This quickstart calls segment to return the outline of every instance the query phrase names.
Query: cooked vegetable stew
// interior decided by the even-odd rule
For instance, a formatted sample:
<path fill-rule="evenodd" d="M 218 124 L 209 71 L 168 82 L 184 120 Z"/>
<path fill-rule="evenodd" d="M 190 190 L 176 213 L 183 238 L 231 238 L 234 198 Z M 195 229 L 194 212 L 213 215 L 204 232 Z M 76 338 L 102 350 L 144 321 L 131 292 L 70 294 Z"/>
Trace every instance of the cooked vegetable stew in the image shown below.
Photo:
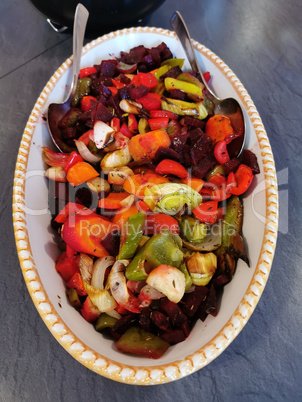
<path fill-rule="evenodd" d="M 101 64 L 84 68 L 80 71 L 78 86 L 72 106 L 59 123 L 60 133 L 68 151 L 60 154 L 44 147 L 42 156 L 48 167 L 45 174 L 49 181 L 49 206 L 52 216 L 52 226 L 58 234 L 58 246 L 61 252 L 54 266 L 65 282 L 70 303 L 78 310 L 84 319 L 92 323 L 97 331 L 110 333 L 120 351 L 159 359 L 170 346 L 186 340 L 196 320 L 205 320 L 208 314 L 218 315 L 217 298 L 221 288 L 233 278 L 238 258 L 248 263 L 242 236 L 243 209 L 240 197 L 249 188 L 255 174 L 259 173 L 256 155 L 245 149 L 240 159 L 229 157 L 228 144 L 241 133 L 235 133 L 227 116 L 213 115 L 213 106 L 196 72 L 182 72 L 184 60 L 175 58 L 164 42 L 151 49 L 139 46 L 121 54 L 118 59 L 103 60 Z M 211 79 L 208 71 L 204 78 Z"/>

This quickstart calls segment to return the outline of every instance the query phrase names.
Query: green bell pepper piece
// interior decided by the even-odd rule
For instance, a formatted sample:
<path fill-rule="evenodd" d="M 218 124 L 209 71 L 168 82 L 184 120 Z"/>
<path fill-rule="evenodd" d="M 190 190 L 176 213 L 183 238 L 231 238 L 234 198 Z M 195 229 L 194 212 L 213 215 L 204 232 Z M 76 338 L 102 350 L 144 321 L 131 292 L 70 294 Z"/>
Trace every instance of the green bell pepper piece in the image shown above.
<path fill-rule="evenodd" d="M 170 92 L 175 89 L 181 90 L 182 92 L 186 93 L 189 97 L 195 101 L 200 101 L 204 98 L 203 97 L 202 89 L 198 86 L 189 82 L 182 81 L 178 79 L 170 78 L 172 77 L 168 77 L 164 79 L 165 86 L 167 91 Z"/>
<path fill-rule="evenodd" d="M 145 258 L 153 268 L 155 268 L 163 264 L 172 266 L 178 268 L 181 264 L 183 260 L 183 253 L 178 246 L 174 240 L 170 232 L 166 230 L 161 233 L 155 235 L 146 243 L 145 250 Z"/>
<path fill-rule="evenodd" d="M 121 240 L 121 244 L 118 257 L 118 260 L 125 259 L 131 259 L 134 255 L 138 246 L 140 240 L 143 234 L 143 229 L 145 221 L 146 215 L 141 212 L 133 215 L 128 218 L 122 230 Z"/>
<path fill-rule="evenodd" d="M 180 70 L 182 68 L 184 63 L 185 59 L 173 58 L 172 59 L 164 60 L 166 61 L 162 62 L 161 66 L 165 66 L 167 65 L 171 67 L 174 67 L 179 66 Z"/>
<path fill-rule="evenodd" d="M 188 102 L 174 99 L 166 98 L 166 100 L 162 100 L 161 102 L 161 106 L 162 110 L 165 110 L 170 111 L 177 114 L 181 116 L 192 116 L 200 120 L 202 120 L 206 118 L 208 114 L 207 110 L 203 104 L 203 102 Z"/>
<path fill-rule="evenodd" d="M 166 351 L 170 345 L 165 341 L 157 336 L 153 334 L 143 330 L 137 327 L 131 327 L 122 335 L 116 343 L 116 348 L 122 352 L 131 353 L 155 359 L 160 358 Z"/>
<path fill-rule="evenodd" d="M 90 93 L 91 79 L 92 78 L 86 77 L 79 79 L 77 85 L 74 98 L 72 102 L 72 106 L 74 107 L 78 105 L 79 102 L 82 97 L 89 94 Z"/>
<path fill-rule="evenodd" d="M 206 225 L 202 223 L 197 219 L 191 216 L 183 216 L 181 221 L 180 224 L 181 232 L 182 236 L 190 242 L 202 242 L 205 238 L 207 234 L 207 229 L 208 231 L 207 225 Z"/>
<path fill-rule="evenodd" d="M 134 281 L 138 281 L 147 279 L 148 275 L 146 273 L 144 269 L 144 265 L 146 260 L 145 253 L 146 243 L 136 254 L 129 264 L 126 268 L 125 275 L 128 280 Z"/>
<path fill-rule="evenodd" d="M 98 318 L 95 324 L 95 330 L 99 332 L 106 328 L 113 328 L 117 320 L 116 318 L 112 317 L 105 313 L 102 313 Z"/>
<path fill-rule="evenodd" d="M 191 288 L 193 281 L 192 283 L 192 279 L 188 271 L 185 263 L 182 263 L 179 268 L 182 273 L 184 274 L 185 278 L 185 292 L 186 292 Z"/>

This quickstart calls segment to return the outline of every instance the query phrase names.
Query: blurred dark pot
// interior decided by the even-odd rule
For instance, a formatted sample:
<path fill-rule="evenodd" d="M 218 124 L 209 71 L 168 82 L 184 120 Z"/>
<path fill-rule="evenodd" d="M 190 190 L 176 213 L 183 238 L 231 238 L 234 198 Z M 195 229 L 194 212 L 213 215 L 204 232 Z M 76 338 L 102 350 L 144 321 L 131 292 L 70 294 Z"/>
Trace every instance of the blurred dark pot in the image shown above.
<path fill-rule="evenodd" d="M 81 2 L 89 11 L 89 18 L 87 26 L 88 31 L 106 32 L 110 29 L 128 27 L 132 25 L 136 25 L 140 20 L 146 17 L 160 6 L 166 0 L 82 0 Z M 72 28 L 75 10 L 79 1 L 75 0 L 30 0 L 34 7 L 46 17 L 56 24 Z"/>

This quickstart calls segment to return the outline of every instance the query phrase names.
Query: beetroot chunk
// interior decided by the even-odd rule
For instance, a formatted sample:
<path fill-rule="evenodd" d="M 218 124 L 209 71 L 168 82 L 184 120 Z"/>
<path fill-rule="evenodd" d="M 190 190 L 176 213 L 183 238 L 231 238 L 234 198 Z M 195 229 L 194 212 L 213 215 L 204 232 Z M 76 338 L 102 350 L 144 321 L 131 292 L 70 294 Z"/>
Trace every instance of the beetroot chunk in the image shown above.
<path fill-rule="evenodd" d="M 140 85 L 135 87 L 130 90 L 130 97 L 135 100 L 136 100 L 145 96 L 149 93 L 149 89 L 147 86 L 143 85 Z"/>
<path fill-rule="evenodd" d="M 224 163 L 223 166 L 224 172 L 227 177 L 230 174 L 228 173 L 234 172 L 236 171 L 240 164 L 240 161 L 236 158 L 232 158 L 234 159 L 230 159 L 230 161 Z"/>
<path fill-rule="evenodd" d="M 130 64 L 142 63 L 144 59 L 144 58 L 148 53 L 148 49 L 146 48 L 142 45 L 141 45 L 131 49 L 129 53 L 125 52 L 121 52 L 120 55 L 120 59 L 123 63 Z"/>
<path fill-rule="evenodd" d="M 203 157 L 197 165 L 192 168 L 192 175 L 198 178 L 203 179 L 208 172 L 212 169 L 214 168 L 217 163 L 213 153 L 209 153 Z"/>
<path fill-rule="evenodd" d="M 185 322 L 187 318 L 186 317 L 182 312 L 178 304 L 172 302 L 166 298 L 165 298 L 161 300 L 159 309 L 170 317 L 172 324 L 176 327 L 177 327 L 181 326 L 183 322 Z"/>
<path fill-rule="evenodd" d="M 195 290 L 193 292 L 185 294 L 185 295 L 181 302 L 180 303 L 182 306 L 182 311 L 190 318 L 194 316 L 200 305 L 206 298 L 209 291 L 208 287 L 202 286 L 195 286 Z"/>
<path fill-rule="evenodd" d="M 161 75 L 160 79 L 163 80 L 168 77 L 174 78 L 176 79 L 182 72 L 182 71 L 179 66 L 175 66 L 168 70 L 167 72 L 162 75 Z"/>
<path fill-rule="evenodd" d="M 181 342 L 185 340 L 186 339 L 186 335 L 184 333 L 182 329 L 176 329 L 169 332 L 166 332 L 161 335 L 161 339 L 165 340 L 167 342 L 171 345 L 173 345 Z"/>
<path fill-rule="evenodd" d="M 216 317 L 218 313 L 217 304 L 216 293 L 214 285 L 212 284 L 210 288 L 209 293 L 206 300 L 206 311 L 207 313 L 212 315 L 212 316 Z"/>
<path fill-rule="evenodd" d="M 183 124 L 185 125 L 194 127 L 199 128 L 202 130 L 204 128 L 205 124 L 205 122 L 201 120 L 199 120 L 190 116 L 185 116 L 183 119 Z"/>
<path fill-rule="evenodd" d="M 246 149 L 245 148 L 242 152 L 242 160 L 241 158 L 242 163 L 248 166 L 252 169 L 253 173 L 254 174 L 258 174 L 260 173 L 260 169 L 258 164 L 256 155 L 250 150 Z"/>
<path fill-rule="evenodd" d="M 111 256 L 117 256 L 119 252 L 120 238 L 118 231 L 113 230 L 115 231 L 110 232 L 107 236 L 102 239 L 101 244 L 108 252 Z"/>
<path fill-rule="evenodd" d="M 153 160 L 153 162 L 155 165 L 159 164 L 162 160 L 166 159 L 170 159 L 179 162 L 181 162 L 181 157 L 179 153 L 178 153 L 174 150 L 170 148 L 160 147 L 157 151 Z"/>
<path fill-rule="evenodd" d="M 107 77 L 114 77 L 116 69 L 117 61 L 118 60 L 103 60 L 101 63 L 99 72 L 101 73 L 99 74 Z"/>
<path fill-rule="evenodd" d="M 151 319 L 154 324 L 160 329 L 164 331 L 167 331 L 170 327 L 170 321 L 168 316 L 164 314 L 159 311 L 153 311 L 151 314 Z"/>
<path fill-rule="evenodd" d="M 123 334 L 130 328 L 137 324 L 138 316 L 137 314 L 128 314 L 130 315 L 125 315 L 120 318 L 115 324 L 112 330 L 116 333 L 119 334 Z"/>

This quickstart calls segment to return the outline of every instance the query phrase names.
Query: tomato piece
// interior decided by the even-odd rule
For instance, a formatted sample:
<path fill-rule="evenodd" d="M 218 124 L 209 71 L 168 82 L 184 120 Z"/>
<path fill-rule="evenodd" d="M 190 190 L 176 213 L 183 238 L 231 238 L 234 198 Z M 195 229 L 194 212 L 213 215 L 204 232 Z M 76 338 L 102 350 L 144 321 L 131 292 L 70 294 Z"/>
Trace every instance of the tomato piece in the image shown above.
<path fill-rule="evenodd" d="M 165 117 L 160 117 L 156 118 L 148 119 L 148 122 L 151 130 L 155 130 L 167 127 L 169 122 L 169 118 Z"/>
<path fill-rule="evenodd" d="M 175 234 L 179 233 L 179 226 L 177 220 L 173 217 L 169 215 L 158 213 L 160 214 L 154 214 L 150 215 L 146 218 L 144 230 L 145 234 L 151 234 L 160 233 L 162 230 L 167 229 L 173 234 Z"/>
<path fill-rule="evenodd" d="M 173 160 L 167 159 L 163 159 L 157 166 L 155 170 L 156 173 L 163 174 L 163 175 L 170 174 L 174 175 L 182 179 L 185 179 L 189 177 L 189 174 L 187 170 L 179 163 Z"/>
<path fill-rule="evenodd" d="M 252 182 L 253 178 L 253 173 L 251 168 L 246 165 L 242 164 L 238 167 L 238 168 L 234 175 L 234 177 L 236 185 L 232 185 L 230 186 L 230 190 L 231 194 L 236 195 L 240 195 L 242 194 L 248 189 Z M 231 172 L 229 176 L 233 177 Z M 229 179 L 230 183 L 231 179 Z"/>
<path fill-rule="evenodd" d="M 82 111 L 85 112 L 90 111 L 91 107 L 91 101 L 97 101 L 97 99 L 95 97 L 88 95 L 82 97 L 80 102 Z"/>
<path fill-rule="evenodd" d="M 79 73 L 79 77 L 80 79 L 83 78 L 87 77 L 93 74 L 97 73 L 97 71 L 95 67 L 85 67 L 87 68 L 82 68 Z"/>
<path fill-rule="evenodd" d="M 141 98 L 137 99 L 137 102 L 142 104 L 145 109 L 149 111 L 153 110 L 157 110 L 161 108 L 161 97 L 160 95 L 155 93 L 149 92 L 148 94 Z"/>
<path fill-rule="evenodd" d="M 67 287 L 70 288 L 76 289 L 78 295 L 81 296 L 86 296 L 87 294 L 82 278 L 80 274 L 81 273 L 76 272 L 70 279 L 66 284 Z"/>
<path fill-rule="evenodd" d="M 225 163 L 230 161 L 230 159 L 227 148 L 227 143 L 224 139 L 223 141 L 219 141 L 215 146 L 214 151 L 214 155 L 218 163 L 222 165 Z"/>
<path fill-rule="evenodd" d="M 56 270 L 67 283 L 75 273 L 79 273 L 78 260 L 78 258 L 74 257 L 69 257 L 66 252 L 63 252 L 57 259 L 55 264 L 55 268 Z"/>
<path fill-rule="evenodd" d="M 196 218 L 200 220 L 200 221 L 209 225 L 213 225 L 217 220 L 218 212 L 218 202 L 216 201 L 208 201 L 201 204 L 196 208 L 192 211 Z"/>

